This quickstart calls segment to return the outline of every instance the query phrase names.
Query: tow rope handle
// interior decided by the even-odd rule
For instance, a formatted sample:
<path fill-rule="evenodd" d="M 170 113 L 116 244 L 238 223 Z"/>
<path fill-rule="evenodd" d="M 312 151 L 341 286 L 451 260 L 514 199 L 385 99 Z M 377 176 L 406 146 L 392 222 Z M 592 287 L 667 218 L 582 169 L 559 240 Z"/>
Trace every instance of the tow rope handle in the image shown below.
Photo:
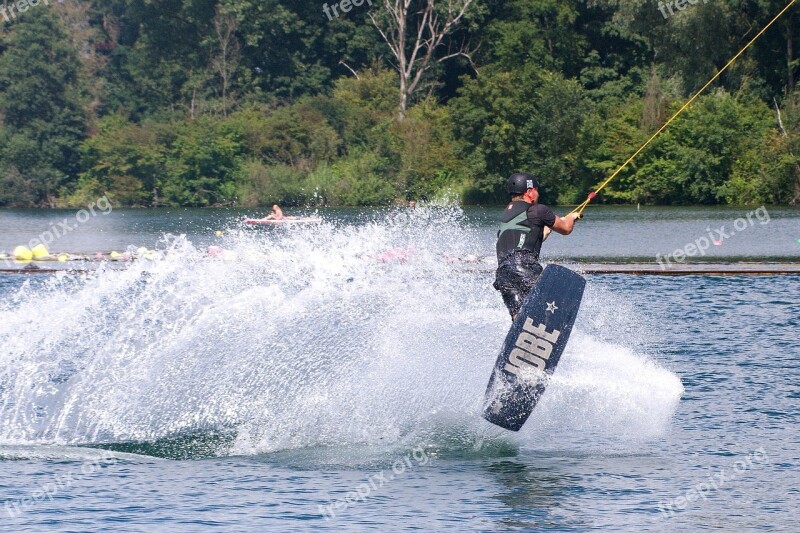
<path fill-rule="evenodd" d="M 590 202 L 597 197 L 599 190 L 598 191 L 594 191 L 589 194 L 586 200 L 572 211 L 571 213 L 575 213 L 578 215 L 578 219 L 583 219 L 583 212 Z"/>

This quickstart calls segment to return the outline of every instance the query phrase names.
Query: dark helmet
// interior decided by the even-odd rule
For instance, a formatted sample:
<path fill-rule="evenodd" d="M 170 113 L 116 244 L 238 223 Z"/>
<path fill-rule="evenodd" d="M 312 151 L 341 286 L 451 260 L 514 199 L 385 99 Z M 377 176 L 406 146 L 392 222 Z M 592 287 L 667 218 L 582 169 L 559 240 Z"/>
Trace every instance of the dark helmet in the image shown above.
<path fill-rule="evenodd" d="M 524 194 L 528 189 L 539 188 L 539 181 L 533 176 L 526 173 L 514 173 L 507 179 L 507 188 L 509 194 L 514 195 Z"/>

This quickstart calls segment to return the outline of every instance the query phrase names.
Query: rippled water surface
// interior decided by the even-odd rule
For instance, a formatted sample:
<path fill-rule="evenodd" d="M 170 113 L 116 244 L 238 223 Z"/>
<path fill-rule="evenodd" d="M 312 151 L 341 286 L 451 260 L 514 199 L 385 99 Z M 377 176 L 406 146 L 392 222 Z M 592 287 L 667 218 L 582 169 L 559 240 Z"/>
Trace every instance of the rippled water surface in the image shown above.
<path fill-rule="evenodd" d="M 145 216 L 146 212 L 113 213 L 99 226 L 89 225 L 57 244 L 64 250 L 89 252 L 142 245 L 159 249 L 156 257 L 93 273 L 0 277 L 0 531 L 199 531 L 216 525 L 220 530 L 430 530 L 795 531 L 800 505 L 800 418 L 796 408 L 800 393 L 800 277 L 591 277 L 571 341 L 542 401 L 522 431 L 515 435 L 485 423 L 479 415 L 484 388 L 509 322 L 488 270 L 465 258 L 492 255 L 489 210 L 421 209 L 412 213 L 332 213 L 321 226 L 255 231 L 240 227 L 241 215 L 209 211 Z M 644 256 L 691 242 L 713 221 L 732 224 L 739 214 L 725 210 L 666 210 L 662 214 L 609 211 L 583 221 L 573 237 L 548 241 L 549 257 Z M 731 238 L 731 256 L 743 256 L 759 242 L 761 256 L 793 258 L 800 247 L 796 211 L 771 211 L 772 221 Z M 26 213 L 5 213 L 1 249 L 27 241 Z M 209 256 L 207 246 L 219 246 L 225 253 Z"/>

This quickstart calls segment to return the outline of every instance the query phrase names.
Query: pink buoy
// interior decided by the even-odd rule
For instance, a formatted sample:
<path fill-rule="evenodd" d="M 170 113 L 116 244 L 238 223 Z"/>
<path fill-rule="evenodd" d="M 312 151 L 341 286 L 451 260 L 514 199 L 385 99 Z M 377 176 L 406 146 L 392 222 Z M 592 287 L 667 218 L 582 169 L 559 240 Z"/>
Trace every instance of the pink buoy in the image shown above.
<path fill-rule="evenodd" d="M 386 263 L 393 262 L 406 263 L 411 256 L 416 252 L 416 248 L 412 246 L 407 248 L 400 247 L 391 249 L 378 255 L 377 257 L 378 261 Z"/>

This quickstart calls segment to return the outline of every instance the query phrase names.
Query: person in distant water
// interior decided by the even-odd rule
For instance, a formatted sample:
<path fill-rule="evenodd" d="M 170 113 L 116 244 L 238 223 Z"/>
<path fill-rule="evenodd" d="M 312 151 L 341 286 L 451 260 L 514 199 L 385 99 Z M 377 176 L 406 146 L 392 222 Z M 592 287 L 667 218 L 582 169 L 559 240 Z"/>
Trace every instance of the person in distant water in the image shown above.
<path fill-rule="evenodd" d="M 413 200 L 409 200 L 407 203 L 407 207 L 410 208 L 415 208 L 417 204 L 417 202 Z"/>
<path fill-rule="evenodd" d="M 579 216 L 576 212 L 561 218 L 546 206 L 538 203 L 539 195 L 539 184 L 536 178 L 526 173 L 515 173 L 508 178 L 507 188 L 512 200 L 503 213 L 497 237 L 496 248 L 498 263 L 494 288 L 500 292 L 513 320 L 519 312 L 525 299 L 544 269 L 538 262 L 542 244 L 552 231 L 565 235 L 570 235 Z"/>
<path fill-rule="evenodd" d="M 284 220 L 285 218 L 283 214 L 282 210 L 279 205 L 275 204 L 272 207 L 272 213 L 265 218 L 265 220 Z"/>
<path fill-rule="evenodd" d="M 272 213 L 262 220 L 286 220 L 289 218 L 284 216 L 281 208 L 276 203 L 272 207 Z"/>

